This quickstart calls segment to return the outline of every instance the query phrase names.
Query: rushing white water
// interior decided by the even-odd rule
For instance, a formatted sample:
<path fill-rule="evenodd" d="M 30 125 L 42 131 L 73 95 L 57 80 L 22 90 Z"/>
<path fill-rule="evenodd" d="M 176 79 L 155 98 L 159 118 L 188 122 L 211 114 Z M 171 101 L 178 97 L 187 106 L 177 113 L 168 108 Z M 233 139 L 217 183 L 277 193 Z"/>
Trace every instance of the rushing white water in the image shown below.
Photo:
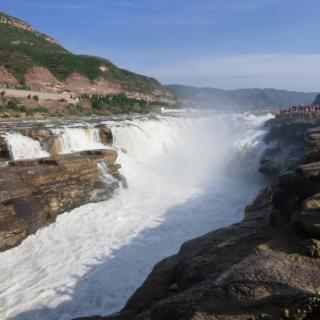
<path fill-rule="evenodd" d="M 5 138 L 10 148 L 11 156 L 14 160 L 26 159 L 46 157 L 50 155 L 47 152 L 43 150 L 39 142 L 30 138 L 25 136 L 18 133 L 6 133 Z"/>
<path fill-rule="evenodd" d="M 64 127 L 66 128 L 53 130 L 57 134 L 62 135 L 58 139 L 59 149 L 60 147 L 59 153 L 68 153 L 85 150 L 94 149 L 103 149 L 107 147 L 102 144 L 99 133 L 99 129 L 93 128 L 87 127 L 89 128 L 72 128 Z"/>
<path fill-rule="evenodd" d="M 101 139 L 99 133 L 99 129 L 88 127 L 77 128 L 67 127 L 56 129 L 50 129 L 57 135 L 56 146 L 56 152 L 62 154 L 70 153 L 84 150 L 101 149 L 107 148 L 107 146 L 101 143 Z M 40 158 L 49 156 L 49 153 L 41 146 L 39 142 L 21 134 L 17 133 L 6 133 L 4 136 L 8 143 L 13 160 L 29 159 L 34 158 Z"/>
<path fill-rule="evenodd" d="M 115 144 L 119 149 L 119 162 L 122 166 L 121 173 L 127 178 L 129 189 L 119 189 L 110 201 L 86 205 L 58 217 L 56 222 L 26 239 L 19 247 L 0 254 L 0 318 L 15 320 L 68 320 L 74 317 L 96 314 L 108 314 L 121 308 L 127 299 L 141 283 L 157 261 L 176 252 L 182 242 L 217 228 L 241 220 L 243 210 L 262 184 L 256 173 L 259 153 L 263 147 L 261 140 L 263 133 L 260 126 L 270 116 L 234 115 L 217 115 L 206 118 L 166 118 L 159 120 L 142 120 L 126 121 L 113 128 Z M 123 147 L 127 152 L 120 152 Z"/>

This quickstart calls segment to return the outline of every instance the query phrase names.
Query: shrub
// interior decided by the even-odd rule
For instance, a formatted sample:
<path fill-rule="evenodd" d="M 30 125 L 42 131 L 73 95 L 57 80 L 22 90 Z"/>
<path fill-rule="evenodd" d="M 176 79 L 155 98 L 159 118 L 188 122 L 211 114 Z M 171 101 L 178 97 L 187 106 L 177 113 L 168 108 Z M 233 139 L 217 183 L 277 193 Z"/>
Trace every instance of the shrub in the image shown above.
<path fill-rule="evenodd" d="M 15 111 L 19 111 L 20 110 L 19 107 L 19 103 L 17 99 L 10 99 L 8 102 L 8 108 L 9 108 Z"/>

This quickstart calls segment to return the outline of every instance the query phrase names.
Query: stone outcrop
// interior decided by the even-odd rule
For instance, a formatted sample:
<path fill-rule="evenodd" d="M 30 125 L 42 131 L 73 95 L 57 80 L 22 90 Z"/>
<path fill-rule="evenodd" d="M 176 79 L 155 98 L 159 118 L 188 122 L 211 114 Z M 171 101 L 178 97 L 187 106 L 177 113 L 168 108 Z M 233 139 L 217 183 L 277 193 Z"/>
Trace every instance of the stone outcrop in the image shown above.
<path fill-rule="evenodd" d="M 24 160 L 11 162 L 9 166 L 0 168 L 0 251 L 6 250 L 17 245 L 29 235 L 34 233 L 40 228 L 54 222 L 58 215 L 90 202 L 106 200 L 118 185 L 118 171 L 119 165 L 116 164 L 117 152 L 111 148 L 107 150 L 87 151 L 74 154 L 54 156 L 55 157 L 32 160 Z M 106 184 L 101 171 L 98 167 L 99 163 L 105 165 L 111 175 L 115 177 L 112 183 Z"/>
<path fill-rule="evenodd" d="M 113 142 L 113 137 L 112 130 L 110 128 L 106 127 L 103 125 L 97 125 L 94 127 L 99 129 L 99 134 L 101 141 L 101 143 L 105 144 L 109 144 Z"/>
<path fill-rule="evenodd" d="M 112 82 L 106 80 L 101 77 L 92 81 L 91 81 L 84 76 L 78 73 L 72 73 L 65 81 L 65 89 L 71 92 L 78 94 L 86 94 L 90 95 L 97 94 L 107 95 L 118 94 L 122 92 L 122 88 L 119 84 Z"/>
<path fill-rule="evenodd" d="M 0 135 L 0 162 L 9 161 L 10 159 L 10 154 L 6 140 L 2 137 Z"/>
<path fill-rule="evenodd" d="M 288 159 L 294 155 L 296 161 L 288 161 L 288 169 L 282 161 L 276 171 L 266 170 L 267 174 L 274 177 L 274 182 L 262 190 L 252 204 L 247 207 L 244 218 L 241 222 L 226 228 L 218 230 L 183 244 L 178 253 L 158 263 L 143 284 L 134 294 L 119 313 L 103 317 L 96 316 L 82 319 L 129 320 L 255 320 L 270 319 L 315 320 L 320 318 L 320 168 L 318 129 L 316 122 L 294 121 L 274 122 L 269 123 L 270 131 L 265 140 L 286 148 L 285 140 L 291 144 L 292 153 L 288 153 Z M 271 161 L 278 163 L 277 152 L 268 152 Z M 281 175 L 277 178 L 276 173 L 281 171 Z M 296 155 L 294 149 L 296 145 L 298 149 Z"/>
<path fill-rule="evenodd" d="M 27 23 L 23 21 L 0 13 L 0 24 L 4 24 L 12 27 L 26 31 L 31 32 L 38 37 L 43 37 L 46 41 L 51 43 L 54 44 L 58 44 L 58 42 L 54 39 L 53 38 L 46 35 L 40 33 L 33 29 L 32 26 Z"/>
<path fill-rule="evenodd" d="M 43 67 L 36 66 L 29 69 L 28 70 L 24 77 L 25 77 L 25 82 L 26 84 L 31 90 L 36 91 L 42 91 L 52 93 L 60 93 L 64 90 L 63 85 L 60 81 L 57 80 L 49 70 Z"/>
<path fill-rule="evenodd" d="M 262 156 L 260 162 L 259 171 L 264 174 L 273 176 L 277 176 L 282 171 L 287 169 L 294 168 L 300 163 L 301 163 L 305 155 L 305 134 L 306 130 L 315 126 L 314 121 L 302 121 L 298 120 L 287 121 L 283 121 L 276 119 L 271 119 L 266 123 L 266 127 L 270 126 L 270 129 L 264 140 L 268 146 Z"/>
<path fill-rule="evenodd" d="M 15 77 L 10 73 L 7 70 L 4 66 L 0 66 L 0 87 L 4 88 L 11 87 L 15 87 L 19 85 L 19 83 Z"/>

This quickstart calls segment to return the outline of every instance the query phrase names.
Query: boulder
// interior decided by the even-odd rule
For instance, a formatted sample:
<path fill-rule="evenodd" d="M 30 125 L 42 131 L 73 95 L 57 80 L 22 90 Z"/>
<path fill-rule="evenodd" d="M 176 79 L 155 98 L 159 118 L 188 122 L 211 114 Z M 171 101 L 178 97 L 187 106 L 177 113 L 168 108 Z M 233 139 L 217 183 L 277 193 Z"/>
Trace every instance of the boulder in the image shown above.
<path fill-rule="evenodd" d="M 101 143 L 106 144 L 111 144 L 113 141 L 113 137 L 112 130 L 110 128 L 106 127 L 102 127 L 101 129 L 100 127 L 99 133 L 101 141 Z"/>
<path fill-rule="evenodd" d="M 320 175 L 320 161 L 316 161 L 318 162 L 314 162 L 306 164 L 299 166 L 296 170 L 296 172 L 302 175 L 307 178 L 320 180 L 319 179 Z"/>
<path fill-rule="evenodd" d="M 313 238 L 320 239 L 320 210 L 314 210 L 310 211 L 301 211 L 295 212 L 292 216 L 292 221 L 297 224 L 301 226 L 308 234 L 309 236 Z"/>
<path fill-rule="evenodd" d="M 289 170 L 280 175 L 278 180 L 279 182 L 279 186 L 291 192 L 305 197 L 313 195 L 320 192 L 320 181 L 315 181 L 311 180 L 304 176 L 298 173 L 293 170 Z"/>

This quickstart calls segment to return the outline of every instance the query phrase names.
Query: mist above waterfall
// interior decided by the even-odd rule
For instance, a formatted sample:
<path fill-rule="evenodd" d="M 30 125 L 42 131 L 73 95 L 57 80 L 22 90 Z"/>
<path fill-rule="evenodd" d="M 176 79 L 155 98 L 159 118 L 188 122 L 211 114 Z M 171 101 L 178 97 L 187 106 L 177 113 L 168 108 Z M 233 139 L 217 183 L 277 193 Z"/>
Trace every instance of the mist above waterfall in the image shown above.
<path fill-rule="evenodd" d="M 114 136 L 114 146 L 118 149 L 122 175 L 127 179 L 128 189 L 120 188 L 110 201 L 86 205 L 58 217 L 56 223 L 39 231 L 24 241 L 19 247 L 0 254 L 0 318 L 18 320 L 69 319 L 73 317 L 94 314 L 106 314 L 119 310 L 127 299 L 145 278 L 155 262 L 177 251 L 182 242 L 212 230 L 240 220 L 245 207 L 254 196 L 263 182 L 256 171 L 259 155 L 264 147 L 261 141 L 264 133 L 262 125 L 271 115 L 257 116 L 247 114 L 217 114 L 206 117 L 186 118 L 164 117 L 158 120 L 147 118 L 110 123 Z M 91 143 L 84 143 L 81 135 L 75 134 L 68 140 L 74 142 L 65 149 L 94 148 L 99 141 L 94 138 Z"/>

